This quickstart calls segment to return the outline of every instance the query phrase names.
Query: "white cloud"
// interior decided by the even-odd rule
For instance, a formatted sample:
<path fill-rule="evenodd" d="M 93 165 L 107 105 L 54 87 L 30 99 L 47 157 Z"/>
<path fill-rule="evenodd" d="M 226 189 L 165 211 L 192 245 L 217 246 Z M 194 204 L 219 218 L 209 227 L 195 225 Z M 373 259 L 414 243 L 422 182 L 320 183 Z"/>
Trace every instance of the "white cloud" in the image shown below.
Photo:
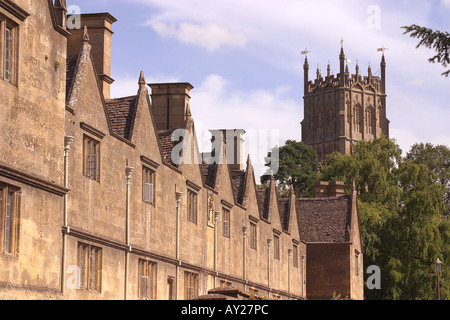
<path fill-rule="evenodd" d="M 441 4 L 446 7 L 450 8 L 450 0 L 441 0 Z"/>
<path fill-rule="evenodd" d="M 213 74 L 207 77 L 198 88 L 191 92 L 191 108 L 198 132 L 200 151 L 208 151 L 210 147 L 208 129 L 244 129 L 247 133 L 245 137 L 247 153 L 251 155 L 252 162 L 258 175 L 262 174 L 264 169 L 264 158 L 271 147 L 283 145 L 287 139 L 300 140 L 300 118 L 298 102 L 288 97 L 289 88 L 285 87 L 274 88 L 270 90 L 259 89 L 247 91 L 230 90 L 230 81 L 219 75 Z"/>
<path fill-rule="evenodd" d="M 339 41 L 344 37 L 345 54 L 354 62 L 349 64 L 350 71 L 354 73 L 355 60 L 359 60 L 360 69 L 364 72 L 370 60 L 374 74 L 379 69 L 380 53 L 375 50 L 382 45 L 390 49 L 386 52 L 387 65 L 388 115 L 391 122 L 391 137 L 398 138 L 404 150 L 408 151 L 412 142 L 443 140 L 450 135 L 446 121 L 450 116 L 450 110 L 445 107 L 449 98 L 448 79 L 441 76 L 443 69 L 439 64 L 429 64 L 428 59 L 435 53 L 427 48 L 414 49 L 419 41 L 403 34 L 401 26 L 415 24 L 427 26 L 432 24 L 436 5 L 427 0 L 379 1 L 379 28 L 368 29 L 368 21 L 373 18 L 373 11 L 367 12 L 373 1 L 339 0 L 328 1 L 292 0 L 281 0 L 276 2 L 265 0 L 217 0 L 213 1 L 197 0 L 170 1 L 164 0 L 134 0 L 153 7 L 152 15 L 153 27 L 161 36 L 174 38 L 184 42 L 202 46 L 211 51 L 227 46 L 246 48 L 238 53 L 254 60 L 254 65 L 263 70 L 268 64 L 288 76 L 298 76 L 298 83 L 291 83 L 293 90 L 284 89 L 285 81 L 269 77 L 267 85 L 273 89 L 268 91 L 256 88 L 251 79 L 246 79 L 237 66 L 231 65 L 226 79 L 216 75 L 208 77 L 192 94 L 194 117 L 213 123 L 213 127 L 254 127 L 258 124 L 273 124 L 282 129 L 282 136 L 299 140 L 302 108 L 300 96 L 302 92 L 302 59 L 299 53 L 306 47 L 312 51 L 308 57 L 311 66 L 310 77 L 313 77 L 317 63 L 324 71 L 326 63 L 330 60 L 333 73 L 339 72 L 338 67 Z M 232 85 L 234 76 L 246 80 L 246 87 L 238 92 Z M 242 40 L 233 43 L 229 35 L 242 35 Z M 450 7 L 450 0 L 441 0 L 441 6 Z M 290 107 L 280 111 L 281 101 Z"/>
<path fill-rule="evenodd" d="M 395 128 L 390 130 L 390 133 L 391 137 L 395 137 L 395 140 L 402 150 L 404 156 L 405 154 L 411 150 L 411 148 L 415 143 L 422 142 L 418 140 L 420 140 L 411 130 L 407 129 L 399 129 Z"/>
<path fill-rule="evenodd" d="M 182 42 L 200 46 L 205 48 L 211 51 L 215 51 L 224 46 L 227 47 L 244 47 L 247 42 L 247 38 L 245 34 L 231 31 L 226 27 L 219 25 L 215 23 L 197 24 L 182 22 L 178 24 L 172 23 L 167 23 L 157 19 L 147 22 L 162 38 L 174 38 Z"/>
<path fill-rule="evenodd" d="M 404 155 L 410 151 L 412 146 L 417 143 L 430 143 L 434 145 L 444 145 L 450 148 L 450 135 L 446 136 L 438 136 L 431 139 L 424 139 L 417 136 L 412 130 L 405 128 L 395 128 L 390 131 L 392 137 L 394 137 L 397 143 L 402 150 Z"/>

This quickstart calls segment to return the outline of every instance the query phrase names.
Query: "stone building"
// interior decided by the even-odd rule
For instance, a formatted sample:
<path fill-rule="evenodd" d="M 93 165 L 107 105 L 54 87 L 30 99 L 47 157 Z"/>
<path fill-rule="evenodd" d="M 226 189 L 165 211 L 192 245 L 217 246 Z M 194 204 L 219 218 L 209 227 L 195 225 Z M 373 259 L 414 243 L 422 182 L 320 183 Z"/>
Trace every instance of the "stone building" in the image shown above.
<path fill-rule="evenodd" d="M 363 298 L 363 280 L 354 267 L 362 262 L 355 198 L 326 191 L 317 194 L 328 199 L 296 199 L 294 193 L 287 199 L 278 199 L 273 178 L 267 189 L 257 189 L 251 160 L 243 161 L 242 146 L 245 130 L 214 130 L 211 152 L 201 154 L 197 148 L 195 126 L 190 105 L 191 83 L 147 84 L 143 73 L 136 77 L 136 95 L 110 99 L 112 27 L 116 19 L 107 13 L 81 15 L 82 30 L 66 30 L 66 2 L 62 0 L 0 0 L 0 7 L 0 59 L 0 246 L 0 299 L 193 299 L 219 288 L 233 288 L 239 292 L 275 299 L 330 298 L 334 292 L 356 299 Z M 327 286 L 318 275 L 331 271 L 333 280 Z M 325 233 L 325 237 L 312 237 L 309 227 Z M 340 204 L 331 211 L 329 202 Z"/>
<path fill-rule="evenodd" d="M 340 67 L 340 73 L 336 75 L 331 74 L 331 68 L 329 63 L 327 69 L 327 75 L 323 77 L 318 67 L 315 80 L 309 80 L 309 64 L 306 56 L 304 64 L 304 119 L 302 123 L 302 141 L 306 144 L 312 146 L 316 151 L 320 160 L 324 159 L 326 155 L 336 151 L 345 154 L 349 154 L 353 143 L 364 140 L 371 141 L 382 136 L 389 137 L 389 121 L 386 115 L 386 60 L 383 52 L 380 68 L 380 76 L 375 76 L 370 66 L 366 77 L 361 74 L 358 62 L 356 66 L 356 73 L 350 75 L 343 46 L 339 55 Z"/>

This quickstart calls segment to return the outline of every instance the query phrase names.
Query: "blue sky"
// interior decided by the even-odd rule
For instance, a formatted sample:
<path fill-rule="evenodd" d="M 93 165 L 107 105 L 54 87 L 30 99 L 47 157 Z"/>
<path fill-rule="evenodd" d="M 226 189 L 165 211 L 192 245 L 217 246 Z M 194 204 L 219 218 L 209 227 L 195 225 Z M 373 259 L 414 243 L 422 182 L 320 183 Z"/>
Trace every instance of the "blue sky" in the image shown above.
<path fill-rule="evenodd" d="M 387 73 L 388 117 L 391 121 L 391 137 L 395 138 L 405 153 L 415 141 L 450 145 L 450 78 L 441 77 L 444 67 L 427 63 L 434 52 L 426 48 L 414 49 L 418 41 L 403 34 L 401 26 L 416 24 L 443 31 L 450 31 L 450 0 L 374 0 L 368 1 L 362 0 L 182 0 L 68 0 L 68 5 L 78 5 L 82 13 L 109 12 L 119 20 L 113 26 L 112 76 L 116 81 L 111 87 L 113 97 L 136 95 L 139 72 L 143 69 L 148 83 L 171 82 L 189 82 L 195 87 L 191 92 L 191 109 L 197 126 L 203 130 L 219 128 L 242 128 L 248 130 L 279 130 L 280 145 L 287 139 L 301 140 L 300 122 L 303 118 L 303 57 L 300 53 L 305 47 L 309 49 L 310 77 L 314 77 L 317 64 L 325 74 L 328 60 L 334 73 L 338 73 L 340 42 L 343 37 L 345 53 L 350 60 L 349 69 L 354 74 L 356 60 L 365 75 L 370 62 L 374 74 L 379 70 L 381 55 L 377 48 L 386 46 Z M 254 162 L 262 156 L 256 154 Z"/>

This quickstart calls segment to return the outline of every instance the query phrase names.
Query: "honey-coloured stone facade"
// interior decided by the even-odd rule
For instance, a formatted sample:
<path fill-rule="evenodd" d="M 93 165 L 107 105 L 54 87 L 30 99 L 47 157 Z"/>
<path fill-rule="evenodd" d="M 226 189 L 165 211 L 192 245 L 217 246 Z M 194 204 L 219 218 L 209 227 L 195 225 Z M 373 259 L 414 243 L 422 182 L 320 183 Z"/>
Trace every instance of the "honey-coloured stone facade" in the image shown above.
<path fill-rule="evenodd" d="M 320 194 L 340 203 L 339 210 L 329 210 L 326 199 L 296 199 L 293 191 L 287 199 L 279 199 L 273 178 L 266 189 L 258 189 L 250 157 L 245 163 L 230 163 L 226 160 L 241 158 L 245 130 L 214 130 L 221 139 L 215 140 L 213 153 L 198 153 L 194 121 L 189 102 L 192 85 L 188 83 L 147 84 L 143 71 L 136 79 L 136 95 L 110 100 L 112 24 L 117 20 L 108 13 L 81 15 L 82 30 L 66 29 L 67 5 L 65 0 L 1 0 L 0 5 L 0 26 L 13 25 L 15 29 L 14 82 L 0 78 L 0 219 L 0 299 L 119 300 L 152 299 L 156 300 L 206 298 L 208 293 L 233 288 L 243 296 L 253 295 L 272 299 L 301 300 L 309 297 L 329 299 L 331 289 L 361 300 L 363 279 L 355 275 L 352 257 L 355 251 L 362 253 L 355 196 L 332 195 L 332 189 Z M 308 229 L 315 220 L 302 219 L 304 203 L 308 209 L 324 217 L 315 227 L 334 230 L 345 238 L 316 239 L 327 249 L 326 242 L 344 242 L 350 255 L 309 256 Z M 339 280 L 325 292 L 315 269 L 308 283 L 309 266 L 327 263 L 326 270 Z M 176 162 L 173 157 L 178 147 L 193 161 Z M 328 225 L 333 215 L 345 219 L 343 223 Z M 11 224 L 14 236 L 8 238 L 6 226 Z M 230 150 L 236 151 L 239 156 L 228 158 Z M 12 247 L 4 244 L 6 237 L 14 243 Z M 173 139 L 181 131 L 183 140 Z M 210 162 L 211 156 L 223 161 Z"/>

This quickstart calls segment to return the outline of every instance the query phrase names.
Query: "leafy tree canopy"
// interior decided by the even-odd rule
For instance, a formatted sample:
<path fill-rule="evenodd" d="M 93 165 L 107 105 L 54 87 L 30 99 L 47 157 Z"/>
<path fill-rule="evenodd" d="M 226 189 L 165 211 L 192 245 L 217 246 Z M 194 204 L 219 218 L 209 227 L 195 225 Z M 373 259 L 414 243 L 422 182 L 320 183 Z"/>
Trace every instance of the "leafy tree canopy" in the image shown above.
<path fill-rule="evenodd" d="M 278 184 L 278 189 L 281 196 L 286 196 L 288 195 L 291 183 L 293 185 L 297 196 L 307 196 L 312 194 L 312 185 L 317 181 L 318 173 L 318 160 L 316 152 L 312 147 L 308 146 L 302 142 L 288 140 L 284 146 L 275 148 L 267 155 L 270 160 L 273 153 L 277 153 L 279 156 L 278 160 L 271 160 L 273 161 L 277 161 L 278 171 L 274 176 L 274 178 Z M 266 184 L 270 178 L 270 171 L 267 174 L 261 177 L 261 183 Z M 270 167 L 274 163 L 269 162 L 266 166 Z"/>
<path fill-rule="evenodd" d="M 433 261 L 438 257 L 443 261 L 450 262 L 450 223 L 443 218 L 446 207 L 444 200 L 445 180 L 441 165 L 445 162 L 446 148 L 416 145 L 405 159 L 401 156 L 402 152 L 394 140 L 382 138 L 371 142 L 360 142 L 355 145 L 352 155 L 333 154 L 327 157 L 322 168 L 321 180 L 327 181 L 340 180 L 355 188 L 359 195 L 358 203 L 361 227 L 361 234 L 364 245 L 364 266 L 377 265 L 382 269 L 382 290 L 366 290 L 366 299 L 436 299 L 436 276 L 433 271 Z M 442 296 L 450 299 L 450 276 L 447 271 L 442 277 L 441 286 Z"/>

